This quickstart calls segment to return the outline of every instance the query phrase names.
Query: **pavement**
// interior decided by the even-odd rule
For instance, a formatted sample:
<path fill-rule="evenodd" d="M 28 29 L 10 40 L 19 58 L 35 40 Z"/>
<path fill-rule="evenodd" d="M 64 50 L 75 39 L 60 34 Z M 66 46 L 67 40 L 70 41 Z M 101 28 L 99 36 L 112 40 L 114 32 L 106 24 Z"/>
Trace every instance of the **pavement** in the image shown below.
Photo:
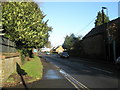
<path fill-rule="evenodd" d="M 13 87 L 12 87 L 8 89 L 7 87 L 7 90 L 11 89 L 12 88 L 17 88 L 15 89 L 20 88 L 25 88 L 25 90 L 27 90 L 37 88 L 59 88 L 63 89 L 78 90 L 76 89 L 75 88 L 63 75 L 59 72 L 59 68 L 50 63 L 45 60 L 46 59 L 41 58 L 42 63 L 44 68 L 43 71 L 43 76 L 42 80 L 40 80 L 27 84 L 23 84 Z M 6 88 L 4 89 L 6 90 Z"/>

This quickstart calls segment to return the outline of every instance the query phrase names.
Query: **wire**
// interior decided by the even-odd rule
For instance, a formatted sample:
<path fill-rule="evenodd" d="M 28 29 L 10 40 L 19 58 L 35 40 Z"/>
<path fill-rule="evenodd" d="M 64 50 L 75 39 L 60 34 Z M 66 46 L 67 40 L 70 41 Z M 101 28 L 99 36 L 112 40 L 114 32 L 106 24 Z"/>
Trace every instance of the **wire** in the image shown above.
<path fill-rule="evenodd" d="M 79 33 L 84 31 L 86 27 L 88 27 L 94 20 L 95 22 L 96 17 L 90 21 L 85 27 L 80 30 L 82 31 L 79 31 L 76 35 L 80 34 Z"/>

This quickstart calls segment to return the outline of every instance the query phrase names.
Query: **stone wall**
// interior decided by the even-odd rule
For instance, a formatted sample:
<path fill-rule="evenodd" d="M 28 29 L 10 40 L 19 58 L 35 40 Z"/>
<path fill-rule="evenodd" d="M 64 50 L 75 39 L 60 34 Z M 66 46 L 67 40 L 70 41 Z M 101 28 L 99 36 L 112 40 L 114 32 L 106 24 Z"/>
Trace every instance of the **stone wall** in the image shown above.
<path fill-rule="evenodd" d="M 17 62 L 20 66 L 21 64 L 21 62 L 20 57 L 8 57 L 10 58 L 5 58 L 1 60 L 0 61 L 0 87 L 1 87 L 3 82 L 5 82 L 12 73 L 16 71 L 16 64 Z"/>
<path fill-rule="evenodd" d="M 91 58 L 104 59 L 104 52 L 103 54 L 104 50 L 104 42 L 103 35 L 101 34 L 97 35 L 96 35 L 93 37 L 86 38 L 82 41 L 83 49 L 83 50 L 86 56 L 86 58 Z"/>
<path fill-rule="evenodd" d="M 3 78 L 2 69 L 2 61 L 0 57 L 0 87 L 2 87 L 2 76 Z"/>

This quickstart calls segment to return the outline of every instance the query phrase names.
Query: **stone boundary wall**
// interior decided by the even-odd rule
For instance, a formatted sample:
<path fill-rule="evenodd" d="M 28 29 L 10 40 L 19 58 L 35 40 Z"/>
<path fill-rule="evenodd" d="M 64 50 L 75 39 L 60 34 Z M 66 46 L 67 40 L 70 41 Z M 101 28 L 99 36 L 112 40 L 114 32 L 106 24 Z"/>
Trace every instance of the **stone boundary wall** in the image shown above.
<path fill-rule="evenodd" d="M 104 60 L 105 56 L 104 55 L 105 46 L 104 48 L 104 39 L 102 35 L 103 34 L 97 34 L 99 35 L 94 35 L 94 37 L 90 37 L 85 39 L 82 41 L 83 49 L 84 52 L 86 56 L 85 55 L 86 58 L 97 59 Z"/>
<path fill-rule="evenodd" d="M 12 73 L 16 71 L 16 64 L 17 62 L 20 66 L 21 65 L 21 61 L 20 57 L 9 57 L 11 58 L 7 58 L 0 60 L 0 87 L 2 87 L 4 82 L 5 82 Z"/>

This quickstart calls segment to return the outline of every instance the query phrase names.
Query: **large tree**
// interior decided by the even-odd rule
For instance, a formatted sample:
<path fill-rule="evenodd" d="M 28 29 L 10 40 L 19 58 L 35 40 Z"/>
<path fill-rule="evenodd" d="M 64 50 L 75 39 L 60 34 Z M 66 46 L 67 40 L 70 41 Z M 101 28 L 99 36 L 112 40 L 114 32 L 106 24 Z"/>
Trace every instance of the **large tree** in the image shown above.
<path fill-rule="evenodd" d="M 108 22 L 109 22 L 109 17 L 107 16 L 106 15 L 103 11 L 103 13 L 99 11 L 97 15 L 97 17 L 95 21 L 95 27 L 96 27 L 104 23 Z M 104 22 L 103 21 L 104 18 Z"/>
<path fill-rule="evenodd" d="M 65 40 L 63 44 L 63 47 L 68 49 L 69 50 L 73 49 L 74 41 L 75 35 L 73 34 L 72 33 L 69 37 L 68 34 L 65 38 Z"/>
<path fill-rule="evenodd" d="M 69 50 L 73 50 L 74 49 L 75 51 L 76 47 L 78 50 L 79 44 L 80 40 L 81 42 L 81 37 L 80 36 L 76 37 L 74 34 L 70 34 L 68 37 L 68 34 L 65 38 L 65 40 L 63 44 L 63 47 Z"/>
<path fill-rule="evenodd" d="M 43 21 L 43 17 L 44 19 L 45 15 L 43 15 L 43 13 L 40 9 L 38 5 L 34 2 L 2 2 L 2 9 L 3 27 L 5 34 L 5 36 L 16 42 L 16 43 L 20 48 L 27 47 L 42 47 L 48 40 L 49 35 L 49 31 L 51 31 L 51 27 L 47 27 L 49 26 L 47 25 L 48 19 L 47 21 Z"/>
<path fill-rule="evenodd" d="M 76 36 L 73 34 L 69 35 L 68 37 L 68 34 L 65 38 L 65 40 L 63 44 L 63 47 L 67 49 L 68 53 L 72 56 L 79 56 L 82 51 L 81 42 L 81 36 Z"/>

